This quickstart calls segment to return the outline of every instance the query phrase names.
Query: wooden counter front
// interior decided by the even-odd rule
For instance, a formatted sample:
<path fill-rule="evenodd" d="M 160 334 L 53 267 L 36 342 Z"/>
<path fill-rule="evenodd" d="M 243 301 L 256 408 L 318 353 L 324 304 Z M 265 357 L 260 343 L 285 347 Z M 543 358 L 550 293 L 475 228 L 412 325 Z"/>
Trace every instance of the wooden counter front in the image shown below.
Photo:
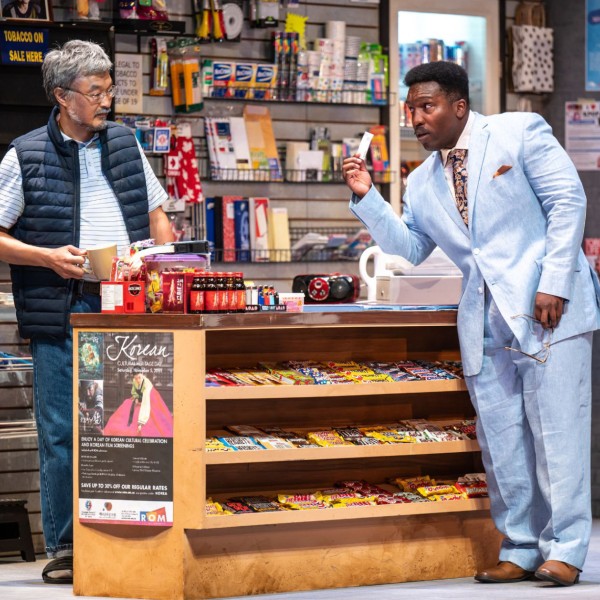
<path fill-rule="evenodd" d="M 425 418 L 436 421 L 474 416 L 463 380 L 365 384 L 292 386 L 204 387 L 206 369 L 220 367 L 254 367 L 257 363 L 290 360 L 459 360 L 455 311 L 384 311 L 232 315 L 119 315 L 73 314 L 75 357 L 79 332 L 173 332 L 174 342 L 173 404 L 174 422 L 174 522 L 172 528 L 79 523 L 77 493 L 75 493 L 75 595 L 167 599 L 197 599 L 467 576 L 497 560 L 499 537 L 489 517 L 487 499 L 319 510 L 290 511 L 206 517 L 204 499 L 323 489 L 342 479 L 363 479 L 379 484 L 393 477 L 423 474 L 447 478 L 482 470 L 477 442 L 447 442 L 206 454 L 203 440 L 229 424 L 271 425 L 308 430 L 317 427 L 383 423 L 405 418 Z M 74 443 L 74 473 L 78 474 L 78 452 Z M 75 359 L 74 382 L 79 381 Z M 75 406 L 78 391 L 74 384 Z"/>

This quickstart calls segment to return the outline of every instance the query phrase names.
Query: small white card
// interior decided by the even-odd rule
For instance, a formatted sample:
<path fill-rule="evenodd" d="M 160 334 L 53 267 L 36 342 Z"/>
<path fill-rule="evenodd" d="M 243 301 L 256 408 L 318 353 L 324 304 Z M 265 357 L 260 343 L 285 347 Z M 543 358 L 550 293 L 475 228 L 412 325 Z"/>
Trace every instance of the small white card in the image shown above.
<path fill-rule="evenodd" d="M 358 153 L 361 159 L 366 160 L 367 153 L 372 139 L 374 135 L 368 132 L 364 132 L 363 136 L 359 145 L 357 153 Z"/>

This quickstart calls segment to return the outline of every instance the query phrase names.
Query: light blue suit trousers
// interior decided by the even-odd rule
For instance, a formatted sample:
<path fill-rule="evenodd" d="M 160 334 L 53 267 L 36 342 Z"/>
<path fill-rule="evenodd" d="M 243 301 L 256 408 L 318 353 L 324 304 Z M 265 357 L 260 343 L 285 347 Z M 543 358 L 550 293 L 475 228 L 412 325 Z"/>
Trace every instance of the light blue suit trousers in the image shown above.
<path fill-rule="evenodd" d="M 497 528 L 506 536 L 499 557 L 533 570 L 547 559 L 560 560 L 581 568 L 587 552 L 590 532 L 590 421 L 591 333 L 600 326 L 600 284 L 581 251 L 587 200 L 574 165 L 541 116 L 526 112 L 488 116 L 476 115 L 468 146 L 468 229 L 462 221 L 444 175 L 440 154 L 435 152 L 409 176 L 401 218 L 373 187 L 361 200 L 353 196 L 349 208 L 365 224 L 384 252 L 403 256 L 416 265 L 423 261 L 438 245 L 463 272 L 463 288 L 457 322 L 464 373 L 478 418 L 479 440 L 488 477 L 492 512 Z M 550 338 L 532 320 L 520 315 L 533 315 L 538 291 L 566 299 L 563 317 Z M 525 355 L 536 355 L 543 363 Z"/>
<path fill-rule="evenodd" d="M 486 290 L 483 363 L 480 373 L 465 379 L 478 417 L 477 435 L 487 476 L 493 519 L 498 530 L 505 536 L 500 553 L 500 560 L 510 561 L 532 572 L 546 560 L 564 561 L 581 569 L 588 549 L 591 527 L 590 455 L 592 332 L 553 343 L 550 335 L 542 331 L 539 325 L 531 323 L 534 335 L 551 346 L 536 355 L 543 363 L 510 348 L 518 348 L 518 341 L 500 313 L 490 293 Z"/>

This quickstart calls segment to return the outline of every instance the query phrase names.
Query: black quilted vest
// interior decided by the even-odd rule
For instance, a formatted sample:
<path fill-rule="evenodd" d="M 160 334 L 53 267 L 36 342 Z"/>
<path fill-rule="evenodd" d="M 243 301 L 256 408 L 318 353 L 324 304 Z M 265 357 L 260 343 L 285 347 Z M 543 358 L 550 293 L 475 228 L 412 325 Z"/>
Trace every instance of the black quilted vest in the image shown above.
<path fill-rule="evenodd" d="M 10 233 L 17 239 L 27 244 L 55 249 L 69 244 L 79 247 L 80 225 L 80 174 L 77 142 L 64 141 L 56 120 L 58 108 L 54 107 L 47 125 L 14 140 L 11 146 L 16 149 L 23 177 L 24 211 Z M 72 279 L 64 279 L 49 268 L 11 265 L 12 284 L 20 335 L 24 338 L 44 336 L 62 339 L 68 335 L 70 311 L 77 282 Z M 110 122 L 107 128 L 100 132 L 102 170 L 118 199 L 131 242 L 150 237 L 147 189 L 141 156 L 133 133 L 127 128 Z"/>

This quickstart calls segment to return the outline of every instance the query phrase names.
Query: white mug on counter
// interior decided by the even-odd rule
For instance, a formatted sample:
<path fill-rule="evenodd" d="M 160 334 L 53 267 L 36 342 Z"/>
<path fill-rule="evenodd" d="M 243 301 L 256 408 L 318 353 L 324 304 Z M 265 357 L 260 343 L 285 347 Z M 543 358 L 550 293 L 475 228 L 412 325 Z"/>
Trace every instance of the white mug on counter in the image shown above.
<path fill-rule="evenodd" d="M 394 269 L 397 269 L 401 265 L 412 265 L 402 257 L 384 253 L 379 246 L 374 245 L 365 249 L 361 255 L 359 261 L 359 273 L 361 278 L 367 286 L 367 300 L 374 303 L 377 299 L 377 284 L 376 279 L 378 276 L 391 275 Z M 373 276 L 370 276 L 367 271 L 368 262 L 373 257 Z"/>

